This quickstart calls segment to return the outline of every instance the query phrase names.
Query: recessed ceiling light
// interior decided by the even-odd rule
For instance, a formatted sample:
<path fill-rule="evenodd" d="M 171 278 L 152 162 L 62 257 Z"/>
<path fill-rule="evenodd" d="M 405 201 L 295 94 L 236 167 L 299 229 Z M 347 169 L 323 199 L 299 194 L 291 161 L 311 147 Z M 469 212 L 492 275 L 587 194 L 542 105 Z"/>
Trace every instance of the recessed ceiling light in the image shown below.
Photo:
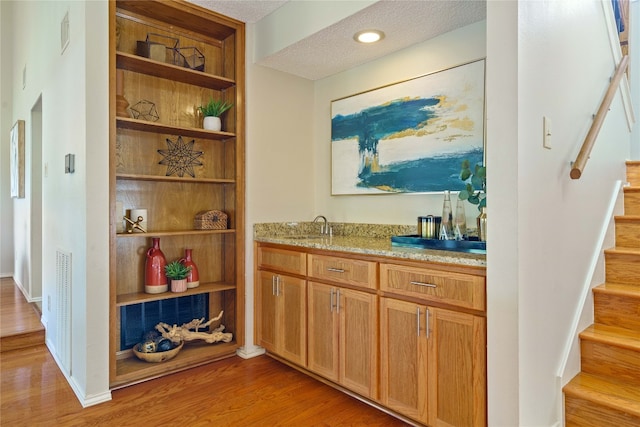
<path fill-rule="evenodd" d="M 385 34 L 381 31 L 377 30 L 364 30 L 359 32 L 354 35 L 354 40 L 355 40 L 361 43 L 373 43 L 378 41 L 384 38 Z"/>

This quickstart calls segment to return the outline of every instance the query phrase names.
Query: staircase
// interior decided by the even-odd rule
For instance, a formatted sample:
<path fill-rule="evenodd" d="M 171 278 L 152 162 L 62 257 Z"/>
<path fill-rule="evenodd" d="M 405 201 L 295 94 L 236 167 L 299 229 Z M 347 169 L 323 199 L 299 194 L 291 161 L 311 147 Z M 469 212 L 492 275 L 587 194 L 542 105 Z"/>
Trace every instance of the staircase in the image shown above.
<path fill-rule="evenodd" d="M 640 161 L 629 161 L 627 165 L 627 180 L 631 185 L 624 188 L 624 216 L 615 216 L 615 229 L 616 247 L 605 251 L 605 283 L 594 288 L 594 323 L 580 334 L 581 358 L 581 372 L 563 388 L 565 403 L 565 426 L 599 427 L 612 426 L 619 427 L 640 426 Z"/>

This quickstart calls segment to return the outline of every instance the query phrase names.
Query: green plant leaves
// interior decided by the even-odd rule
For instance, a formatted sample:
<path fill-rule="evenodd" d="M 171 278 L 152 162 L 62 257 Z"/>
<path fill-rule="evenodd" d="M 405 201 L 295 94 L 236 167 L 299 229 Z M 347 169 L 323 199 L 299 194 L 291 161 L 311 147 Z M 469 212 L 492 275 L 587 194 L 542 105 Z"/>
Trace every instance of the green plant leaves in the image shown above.
<path fill-rule="evenodd" d="M 214 100 L 212 97 L 209 102 L 206 104 L 198 107 L 198 110 L 205 116 L 211 116 L 218 117 L 233 106 L 233 104 L 222 100 Z"/>
<path fill-rule="evenodd" d="M 470 203 L 478 206 L 479 211 L 486 206 L 486 167 L 476 163 L 472 173 L 469 160 L 466 159 L 462 161 L 461 166 L 460 179 L 465 182 L 465 188 L 459 192 L 458 199 L 466 200 Z"/>

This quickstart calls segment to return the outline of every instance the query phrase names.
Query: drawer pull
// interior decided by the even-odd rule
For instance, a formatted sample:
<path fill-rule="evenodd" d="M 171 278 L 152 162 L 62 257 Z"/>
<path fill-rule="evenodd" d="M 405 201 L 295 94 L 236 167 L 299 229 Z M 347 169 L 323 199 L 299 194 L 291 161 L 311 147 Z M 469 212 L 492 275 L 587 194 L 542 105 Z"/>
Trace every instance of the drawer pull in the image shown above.
<path fill-rule="evenodd" d="M 420 334 L 420 306 L 416 307 L 417 327 L 417 335 L 419 338 Z"/>
<path fill-rule="evenodd" d="M 411 281 L 410 284 L 420 286 L 436 288 L 437 286 L 437 285 L 429 283 L 420 282 L 416 281 Z"/>
<path fill-rule="evenodd" d="M 343 269 L 336 268 L 330 267 L 329 268 L 328 266 L 327 271 L 339 273 L 343 273 L 346 271 Z"/>

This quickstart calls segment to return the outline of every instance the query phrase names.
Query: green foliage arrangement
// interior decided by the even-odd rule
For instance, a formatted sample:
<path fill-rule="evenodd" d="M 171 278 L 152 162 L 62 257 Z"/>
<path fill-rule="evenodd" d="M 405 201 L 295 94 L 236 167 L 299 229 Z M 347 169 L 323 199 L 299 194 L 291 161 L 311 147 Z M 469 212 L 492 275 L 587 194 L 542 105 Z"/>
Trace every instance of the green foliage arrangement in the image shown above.
<path fill-rule="evenodd" d="M 191 266 L 186 266 L 178 261 L 173 261 L 165 265 L 165 273 L 168 278 L 172 280 L 181 280 L 187 278 L 191 270 Z"/>
<path fill-rule="evenodd" d="M 483 207 L 486 207 L 486 167 L 479 164 L 475 164 L 473 171 L 471 169 L 469 160 L 464 160 L 461 165 L 460 179 L 466 183 L 465 188 L 459 192 L 459 199 L 466 200 L 470 203 L 478 206 L 478 210 L 482 210 Z"/>
<path fill-rule="evenodd" d="M 212 97 L 209 102 L 206 104 L 198 107 L 198 110 L 206 117 L 210 116 L 219 117 L 233 106 L 233 104 L 222 100 L 214 100 Z"/>

